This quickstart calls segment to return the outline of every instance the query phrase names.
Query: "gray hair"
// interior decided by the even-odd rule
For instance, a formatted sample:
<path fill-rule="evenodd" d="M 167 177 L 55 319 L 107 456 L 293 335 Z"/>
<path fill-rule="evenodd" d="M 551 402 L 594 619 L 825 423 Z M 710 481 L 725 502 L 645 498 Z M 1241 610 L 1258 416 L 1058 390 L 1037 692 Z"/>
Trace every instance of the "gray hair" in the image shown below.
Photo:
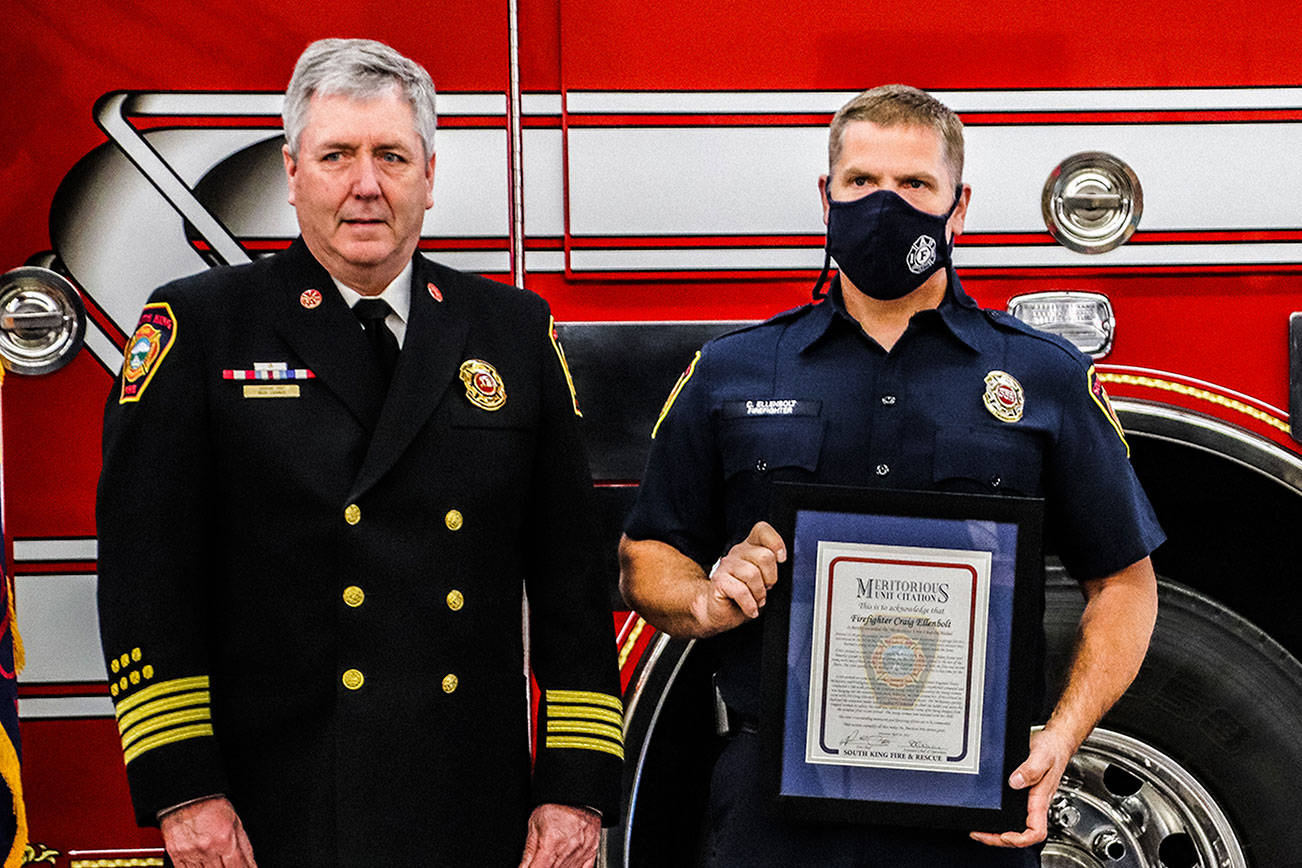
<path fill-rule="evenodd" d="M 428 73 L 423 67 L 384 44 L 373 40 L 329 38 L 312 42 L 298 59 L 284 99 L 283 114 L 286 141 L 291 157 L 297 158 L 301 134 L 307 123 L 311 98 L 316 95 L 340 95 L 359 100 L 373 99 L 396 85 L 409 101 L 413 110 L 416 129 L 423 142 L 426 161 L 434 154 L 434 135 L 437 123 L 435 108 L 435 87 Z"/>

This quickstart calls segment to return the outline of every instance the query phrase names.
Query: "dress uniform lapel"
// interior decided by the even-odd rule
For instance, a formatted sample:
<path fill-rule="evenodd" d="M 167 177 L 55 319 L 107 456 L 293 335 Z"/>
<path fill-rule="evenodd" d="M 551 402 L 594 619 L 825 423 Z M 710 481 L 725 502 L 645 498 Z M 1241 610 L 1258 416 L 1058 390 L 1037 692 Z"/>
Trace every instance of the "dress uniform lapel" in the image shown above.
<path fill-rule="evenodd" d="M 374 429 L 385 397 L 381 371 L 362 330 L 326 271 L 312 256 L 300 238 L 277 260 L 282 292 L 275 329 L 295 350 L 320 383 L 337 396 L 368 431 Z"/>
<path fill-rule="evenodd" d="M 410 315 L 403 345 L 380 417 L 353 491 L 357 495 L 371 486 L 395 463 L 423 426 L 450 386 L 458 380 L 457 371 L 469 329 L 468 320 L 457 315 L 458 286 L 444 274 L 435 275 L 432 265 L 418 253 L 413 272 Z"/>

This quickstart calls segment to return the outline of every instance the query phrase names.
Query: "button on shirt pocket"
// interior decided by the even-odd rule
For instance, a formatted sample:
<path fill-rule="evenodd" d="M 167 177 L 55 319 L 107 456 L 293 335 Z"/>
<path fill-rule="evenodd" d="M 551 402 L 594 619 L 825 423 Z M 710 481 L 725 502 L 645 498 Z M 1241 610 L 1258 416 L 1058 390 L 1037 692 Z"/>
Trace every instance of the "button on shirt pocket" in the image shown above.
<path fill-rule="evenodd" d="M 724 477 L 729 479 L 745 471 L 762 474 L 767 474 L 784 469 L 795 468 L 811 472 L 817 469 L 824 431 L 824 421 L 818 417 L 767 416 L 723 420 L 720 440 Z"/>
<path fill-rule="evenodd" d="M 1041 479 L 1043 467 L 1043 445 L 1039 435 L 1031 431 L 999 430 L 977 427 L 944 428 L 936 433 L 933 467 L 933 479 L 939 489 L 948 491 L 1029 496 L 1038 496 L 1041 492 Z"/>

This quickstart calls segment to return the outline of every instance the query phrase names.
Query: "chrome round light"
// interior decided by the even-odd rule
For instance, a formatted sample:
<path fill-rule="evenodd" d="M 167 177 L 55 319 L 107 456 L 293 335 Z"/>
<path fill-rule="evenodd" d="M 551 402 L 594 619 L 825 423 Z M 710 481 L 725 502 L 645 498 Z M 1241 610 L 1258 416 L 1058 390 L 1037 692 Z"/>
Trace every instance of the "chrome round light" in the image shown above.
<path fill-rule="evenodd" d="M 0 280 L 0 358 L 5 368 L 18 374 L 35 375 L 50 373 L 69 363 L 83 345 L 86 325 L 85 309 L 75 287 L 58 273 L 42 267 L 26 266 L 7 271 Z"/>
<path fill-rule="evenodd" d="M 1081 152 L 1066 158 L 1050 174 L 1044 185 L 1042 196 L 1042 213 L 1047 229 L 1059 243 L 1076 252 L 1095 254 L 1112 250 L 1129 239 L 1139 223 L 1143 205 L 1142 187 L 1133 170 L 1122 160 L 1105 152 Z"/>

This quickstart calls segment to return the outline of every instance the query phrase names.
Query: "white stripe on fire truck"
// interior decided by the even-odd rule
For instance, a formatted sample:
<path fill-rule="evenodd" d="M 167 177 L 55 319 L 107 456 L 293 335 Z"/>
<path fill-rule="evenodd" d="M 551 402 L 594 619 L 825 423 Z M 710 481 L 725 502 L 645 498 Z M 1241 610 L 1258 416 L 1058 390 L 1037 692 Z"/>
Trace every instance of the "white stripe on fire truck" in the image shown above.
<path fill-rule="evenodd" d="M 128 113 L 133 116 L 217 116 L 280 117 L 283 107 L 283 94 L 225 92 L 220 93 L 150 92 L 132 95 Z M 439 92 L 438 97 L 438 111 L 440 115 L 475 116 L 506 116 L 506 97 L 504 93 L 492 92 L 470 93 L 451 93 Z"/>
<path fill-rule="evenodd" d="M 20 698 L 18 702 L 20 719 L 104 718 L 113 717 L 113 709 L 111 699 L 107 696 L 69 696 L 67 697 L 30 697 Z"/>
<path fill-rule="evenodd" d="M 76 562 L 97 560 L 97 538 L 48 538 L 46 539 L 15 539 L 13 545 L 15 563 L 32 562 L 67 561 Z"/>
<path fill-rule="evenodd" d="M 1279 242 L 1127 245 L 1101 254 L 1085 256 L 1056 245 L 1015 245 L 963 246 L 960 241 L 952 254 L 956 268 L 1008 268 L 1083 267 L 1107 269 L 1142 267 L 1228 265 L 1278 265 L 1302 263 L 1302 242 Z M 571 266 L 575 271 L 596 272 L 766 271 L 771 270 L 818 271 L 824 252 L 811 248 L 710 249 L 664 248 L 660 249 L 571 250 Z"/>
<path fill-rule="evenodd" d="M 1276 110 L 1302 107 L 1302 87 L 1264 87 L 1258 88 L 1068 89 L 1049 90 L 953 91 L 934 90 L 930 92 L 957 112 L 1166 111 L 1246 110 Z M 758 91 L 642 92 L 568 91 L 565 104 L 570 114 L 832 114 L 855 95 L 857 91 Z M 545 105 L 560 113 L 559 100 L 549 105 L 537 93 L 528 113 L 540 113 Z"/>

